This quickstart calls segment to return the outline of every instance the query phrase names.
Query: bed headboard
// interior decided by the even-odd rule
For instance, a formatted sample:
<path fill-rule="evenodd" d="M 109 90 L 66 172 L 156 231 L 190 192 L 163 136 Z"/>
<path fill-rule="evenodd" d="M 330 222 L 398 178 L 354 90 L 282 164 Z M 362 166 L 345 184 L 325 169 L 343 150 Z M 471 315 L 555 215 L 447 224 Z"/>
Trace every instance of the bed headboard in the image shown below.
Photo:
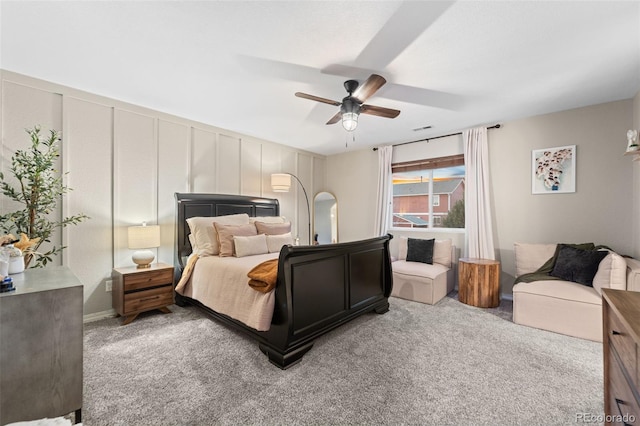
<path fill-rule="evenodd" d="M 193 193 L 175 193 L 177 210 L 176 236 L 177 252 L 176 266 L 183 268 L 183 259 L 191 253 L 192 249 L 188 237 L 190 231 L 186 219 L 193 217 L 209 217 L 245 213 L 251 217 L 262 216 L 278 216 L 280 212 L 278 199 L 273 199 L 238 195 Z"/>

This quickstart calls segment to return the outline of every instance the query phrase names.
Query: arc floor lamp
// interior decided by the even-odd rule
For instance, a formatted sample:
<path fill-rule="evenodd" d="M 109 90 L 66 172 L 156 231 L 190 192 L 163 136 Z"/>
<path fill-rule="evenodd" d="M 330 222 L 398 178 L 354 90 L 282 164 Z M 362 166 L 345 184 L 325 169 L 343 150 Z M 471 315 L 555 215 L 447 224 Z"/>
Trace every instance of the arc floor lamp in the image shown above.
<path fill-rule="evenodd" d="M 291 185 L 291 177 L 295 178 L 302 188 L 306 201 L 308 216 L 308 244 L 311 245 L 312 244 L 311 233 L 311 227 L 310 206 L 309 201 L 306 190 L 304 186 L 298 177 L 290 173 L 276 173 L 271 175 L 271 184 L 273 192 L 289 192 Z"/>

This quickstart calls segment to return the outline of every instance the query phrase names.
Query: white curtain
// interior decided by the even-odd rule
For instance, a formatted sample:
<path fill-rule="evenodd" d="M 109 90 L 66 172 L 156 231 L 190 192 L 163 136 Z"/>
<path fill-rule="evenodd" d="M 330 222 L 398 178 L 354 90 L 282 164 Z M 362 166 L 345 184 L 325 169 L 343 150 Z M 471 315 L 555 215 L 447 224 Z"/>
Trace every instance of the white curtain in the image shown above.
<path fill-rule="evenodd" d="M 491 196 L 489 176 L 487 129 L 482 127 L 463 131 L 465 164 L 466 170 L 465 193 L 465 223 L 468 247 L 468 257 L 495 260 L 492 225 Z"/>
<path fill-rule="evenodd" d="M 392 198 L 391 194 L 392 188 L 392 167 L 391 169 L 393 147 L 389 146 L 378 147 L 378 162 L 379 166 L 378 179 L 378 186 L 376 206 L 377 206 L 375 220 L 375 235 L 381 236 L 386 234 L 389 226 L 392 206 Z"/>

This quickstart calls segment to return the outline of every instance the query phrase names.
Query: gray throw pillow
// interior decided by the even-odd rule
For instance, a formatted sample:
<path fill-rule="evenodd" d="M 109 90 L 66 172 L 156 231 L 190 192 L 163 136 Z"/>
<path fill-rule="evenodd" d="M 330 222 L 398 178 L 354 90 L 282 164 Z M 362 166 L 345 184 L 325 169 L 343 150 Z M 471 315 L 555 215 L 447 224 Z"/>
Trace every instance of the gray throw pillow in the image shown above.
<path fill-rule="evenodd" d="M 429 264 L 433 264 L 433 258 L 435 238 L 433 239 L 416 239 L 408 238 L 407 243 L 407 254 L 406 261 L 419 262 Z"/>
<path fill-rule="evenodd" d="M 584 250 L 566 245 L 560 247 L 556 261 L 550 275 L 568 281 L 574 282 L 588 286 L 592 286 L 593 279 L 598 269 L 599 264 L 607 255 L 608 251 L 588 250 Z"/>

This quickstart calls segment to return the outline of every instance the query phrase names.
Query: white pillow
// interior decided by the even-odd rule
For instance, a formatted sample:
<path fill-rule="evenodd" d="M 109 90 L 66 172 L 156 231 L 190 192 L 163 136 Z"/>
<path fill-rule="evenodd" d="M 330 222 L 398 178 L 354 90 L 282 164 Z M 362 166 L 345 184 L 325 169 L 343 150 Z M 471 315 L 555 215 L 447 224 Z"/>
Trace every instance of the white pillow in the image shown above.
<path fill-rule="evenodd" d="M 516 268 L 516 278 L 526 273 L 536 272 L 545 262 L 554 256 L 557 244 L 517 243 L 514 243 L 514 249 Z"/>
<path fill-rule="evenodd" d="M 236 236 L 252 236 L 257 235 L 255 224 L 233 225 L 224 225 L 217 222 L 213 224 L 216 231 L 219 245 L 219 257 L 235 256 L 235 247 L 233 237 Z"/>
<path fill-rule="evenodd" d="M 249 224 L 249 216 L 245 213 L 240 214 L 212 217 L 191 217 L 186 220 L 189 226 L 192 237 L 195 242 L 195 246 L 192 244 L 195 253 L 202 257 L 214 255 L 219 255 L 218 235 L 212 223 L 216 222 L 225 225 L 242 225 Z"/>
<path fill-rule="evenodd" d="M 452 251 L 452 239 L 438 240 L 436 239 L 434 243 L 433 263 L 437 263 L 450 268 L 452 263 L 451 253 Z"/>
<path fill-rule="evenodd" d="M 250 217 L 249 219 L 251 224 L 257 221 L 258 221 L 266 223 L 285 223 L 285 217 L 283 216 L 268 216 L 264 217 Z"/>
<path fill-rule="evenodd" d="M 602 288 L 609 288 L 622 290 L 626 290 L 626 283 L 627 265 L 625 259 L 621 256 L 611 251 L 600 263 L 597 271 L 593 279 L 593 287 L 600 294 L 602 294 Z"/>
<path fill-rule="evenodd" d="M 235 236 L 233 237 L 235 248 L 235 257 L 242 257 L 268 253 L 267 240 L 266 235 L 262 234 L 251 236 Z"/>
<path fill-rule="evenodd" d="M 403 236 L 402 235 L 399 239 L 398 254 L 398 260 L 406 260 L 407 253 L 408 247 L 408 238 Z"/>
<path fill-rule="evenodd" d="M 291 232 L 283 234 L 277 235 L 266 235 L 266 240 L 269 253 L 280 252 L 281 248 L 285 245 L 293 245 L 293 240 Z"/>

